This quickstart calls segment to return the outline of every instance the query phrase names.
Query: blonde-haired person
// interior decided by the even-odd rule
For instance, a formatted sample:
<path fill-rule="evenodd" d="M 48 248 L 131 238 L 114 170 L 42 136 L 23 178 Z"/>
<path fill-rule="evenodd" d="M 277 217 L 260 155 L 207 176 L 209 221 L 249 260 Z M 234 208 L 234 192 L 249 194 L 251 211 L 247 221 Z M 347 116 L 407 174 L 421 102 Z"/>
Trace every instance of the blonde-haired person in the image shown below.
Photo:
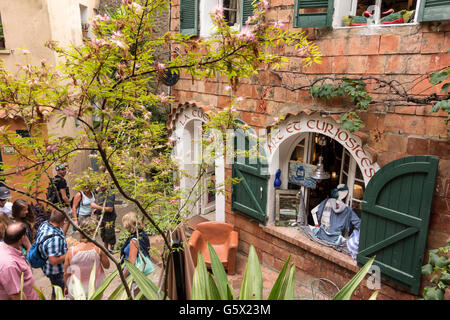
<path fill-rule="evenodd" d="M 120 253 L 121 259 L 126 259 L 135 265 L 138 253 L 138 250 L 143 254 L 149 258 L 150 243 L 148 235 L 144 230 L 144 224 L 138 218 L 135 212 L 129 212 L 123 216 L 122 220 L 122 224 L 125 230 L 129 232 L 130 235 L 125 242 L 122 247 Z"/>
<path fill-rule="evenodd" d="M 80 242 L 69 249 L 66 255 L 64 266 L 65 270 L 64 272 L 65 292 L 68 299 L 73 299 L 73 274 L 82 282 L 86 295 L 88 291 L 90 275 L 95 262 L 96 268 L 95 287 L 97 288 L 101 285 L 105 278 L 104 268 L 108 269 L 110 265 L 110 261 L 105 253 L 87 238 L 80 234 Z M 93 217 L 89 217 L 80 222 L 80 229 L 90 236 L 93 235 L 97 226 L 97 220 Z"/>

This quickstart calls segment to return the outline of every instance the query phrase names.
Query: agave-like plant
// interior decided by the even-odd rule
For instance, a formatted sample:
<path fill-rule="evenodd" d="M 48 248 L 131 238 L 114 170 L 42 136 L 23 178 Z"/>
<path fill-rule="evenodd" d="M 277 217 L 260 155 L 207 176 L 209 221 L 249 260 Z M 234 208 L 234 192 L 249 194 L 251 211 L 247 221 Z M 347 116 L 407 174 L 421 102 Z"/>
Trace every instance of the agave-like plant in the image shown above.
<path fill-rule="evenodd" d="M 96 264 L 94 263 L 89 280 L 88 292 L 86 293 L 80 280 L 74 275 L 73 278 L 73 282 L 72 293 L 74 300 L 98 300 L 102 299 L 104 292 L 111 284 L 111 283 L 118 274 L 118 270 L 116 270 L 107 276 L 100 286 L 96 290 L 95 286 Z M 129 288 L 134 280 L 140 290 L 138 294 L 134 298 L 134 300 L 139 300 L 144 297 L 148 300 L 158 300 L 158 287 L 141 271 L 133 264 L 127 260 L 125 260 L 124 265 L 130 272 L 127 282 Z M 128 298 L 123 283 L 120 283 L 106 300 L 127 300 Z M 53 286 L 55 290 L 55 300 L 65 300 L 65 298 L 61 287 L 57 286 Z M 41 300 L 46 300 L 44 293 L 35 287 L 33 287 L 38 294 Z"/>
<path fill-rule="evenodd" d="M 216 253 L 213 247 L 208 242 L 209 254 L 210 252 L 212 274 L 208 272 L 203 256 L 199 252 L 197 263 L 193 278 L 192 297 L 193 300 L 234 300 L 235 298 L 233 291 L 228 281 L 225 270 Z M 262 275 L 259 261 L 254 246 L 250 244 L 248 259 L 241 287 L 239 298 L 241 300 L 263 299 L 263 287 Z M 270 300 L 290 300 L 294 299 L 295 276 L 295 265 L 291 263 L 289 255 L 273 286 L 267 299 Z M 360 270 L 333 298 L 333 300 L 349 300 L 352 296 L 354 292 L 366 275 L 376 257 L 372 257 Z M 375 300 L 379 291 L 375 291 L 368 300 Z"/>

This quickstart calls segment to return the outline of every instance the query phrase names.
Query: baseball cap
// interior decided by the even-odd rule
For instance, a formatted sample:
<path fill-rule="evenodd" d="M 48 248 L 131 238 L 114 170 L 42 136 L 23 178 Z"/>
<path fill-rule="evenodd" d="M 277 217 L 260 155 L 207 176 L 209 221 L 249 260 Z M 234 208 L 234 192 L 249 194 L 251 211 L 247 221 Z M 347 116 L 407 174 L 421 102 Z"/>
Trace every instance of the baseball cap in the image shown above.
<path fill-rule="evenodd" d="M 9 189 L 5 187 L 1 186 L 0 189 L 0 200 L 5 200 L 12 197 L 11 196 Z"/>
<path fill-rule="evenodd" d="M 66 168 L 68 166 L 65 164 L 60 164 L 56 166 L 55 169 L 57 171 L 59 171 Z"/>

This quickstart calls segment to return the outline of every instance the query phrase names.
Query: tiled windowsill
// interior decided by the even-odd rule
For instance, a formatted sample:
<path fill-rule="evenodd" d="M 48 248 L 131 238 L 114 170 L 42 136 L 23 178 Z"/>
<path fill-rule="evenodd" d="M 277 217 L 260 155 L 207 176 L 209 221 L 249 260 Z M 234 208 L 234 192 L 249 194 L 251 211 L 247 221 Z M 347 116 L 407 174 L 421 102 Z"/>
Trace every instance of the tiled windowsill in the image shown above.
<path fill-rule="evenodd" d="M 291 227 L 269 226 L 262 226 L 262 230 L 267 233 L 271 234 L 273 236 L 283 240 L 314 254 L 332 262 L 348 270 L 357 273 L 360 269 L 358 266 L 356 261 L 349 256 L 333 249 L 316 243 L 309 239 L 299 231 L 295 228 Z"/>

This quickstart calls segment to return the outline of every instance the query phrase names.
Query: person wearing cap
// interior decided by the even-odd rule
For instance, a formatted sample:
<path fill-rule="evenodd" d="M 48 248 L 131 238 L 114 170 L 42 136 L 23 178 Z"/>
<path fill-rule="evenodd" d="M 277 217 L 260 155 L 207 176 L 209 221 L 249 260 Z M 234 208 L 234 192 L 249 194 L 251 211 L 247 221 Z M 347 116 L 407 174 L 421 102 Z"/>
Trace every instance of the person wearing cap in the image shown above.
<path fill-rule="evenodd" d="M 9 189 L 4 186 L 0 186 L 0 212 L 9 215 L 12 213 L 12 203 L 9 201 L 7 200 L 11 198 L 11 197 Z"/>
<path fill-rule="evenodd" d="M 57 174 L 52 180 L 52 182 L 55 186 L 58 193 L 57 199 L 55 203 L 62 207 L 69 215 L 71 211 L 70 204 L 70 195 L 69 188 L 66 181 L 65 177 L 67 173 L 67 164 L 58 164 L 55 168 Z M 67 220 L 62 229 L 66 235 L 69 225 L 69 224 Z"/>

